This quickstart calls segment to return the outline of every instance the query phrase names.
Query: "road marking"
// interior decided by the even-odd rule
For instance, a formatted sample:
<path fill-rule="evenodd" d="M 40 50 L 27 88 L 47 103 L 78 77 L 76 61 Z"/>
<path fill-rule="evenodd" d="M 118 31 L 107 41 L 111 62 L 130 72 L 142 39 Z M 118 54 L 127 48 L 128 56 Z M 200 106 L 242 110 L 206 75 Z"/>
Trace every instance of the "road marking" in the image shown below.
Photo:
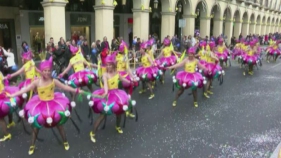
<path fill-rule="evenodd" d="M 278 64 L 271 67 L 266 70 L 272 69 L 280 65 L 281 63 L 278 63 Z"/>

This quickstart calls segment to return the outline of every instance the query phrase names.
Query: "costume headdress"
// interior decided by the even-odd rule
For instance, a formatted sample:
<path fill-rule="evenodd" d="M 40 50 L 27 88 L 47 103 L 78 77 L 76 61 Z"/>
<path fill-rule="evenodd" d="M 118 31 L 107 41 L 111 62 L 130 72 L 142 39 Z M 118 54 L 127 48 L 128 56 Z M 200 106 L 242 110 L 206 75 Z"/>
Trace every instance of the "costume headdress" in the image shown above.
<path fill-rule="evenodd" d="M 53 63 L 53 59 L 51 56 L 47 61 L 46 58 L 46 53 L 43 52 L 39 54 L 40 58 L 41 58 L 40 69 L 42 71 L 46 69 L 52 69 Z"/>
<path fill-rule="evenodd" d="M 27 52 L 22 53 L 21 57 L 26 60 L 31 60 L 32 58 L 32 54 L 30 50 Z"/>
<path fill-rule="evenodd" d="M 196 50 L 196 48 L 194 47 L 190 47 L 187 52 L 189 53 L 187 54 L 195 54 Z"/>
<path fill-rule="evenodd" d="M 70 45 L 70 50 L 73 55 L 74 55 L 79 52 L 79 48 L 77 47 L 73 47 L 75 46 Z"/>
<path fill-rule="evenodd" d="M 168 38 L 165 38 L 163 42 L 165 46 L 169 46 L 171 42 Z"/>
<path fill-rule="evenodd" d="M 109 63 L 116 64 L 115 56 L 113 55 L 108 55 L 105 60 L 106 63 Z"/>

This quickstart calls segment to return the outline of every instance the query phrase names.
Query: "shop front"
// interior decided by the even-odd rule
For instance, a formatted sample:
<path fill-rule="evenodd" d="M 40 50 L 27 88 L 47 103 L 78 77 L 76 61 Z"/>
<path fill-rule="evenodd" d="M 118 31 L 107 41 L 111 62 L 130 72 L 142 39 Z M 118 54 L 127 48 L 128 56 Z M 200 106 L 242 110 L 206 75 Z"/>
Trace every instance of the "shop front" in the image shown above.
<path fill-rule="evenodd" d="M 12 50 L 16 50 L 16 46 L 15 31 L 14 20 L 6 19 L 0 19 L 0 46 L 4 47 L 5 49 L 12 48 L 14 49 Z"/>
<path fill-rule="evenodd" d="M 71 35 L 71 39 L 76 41 L 76 43 L 79 39 L 79 36 L 84 36 L 89 42 L 90 44 L 91 40 L 91 35 L 92 31 L 91 26 L 91 14 L 84 14 L 70 13 L 70 30 L 69 34 Z"/>
<path fill-rule="evenodd" d="M 44 13 L 42 12 L 30 12 L 28 13 L 29 19 L 29 27 L 30 41 L 30 45 L 33 51 L 38 52 L 44 51 L 45 45 L 45 39 L 44 34 L 45 36 L 44 23 Z"/>

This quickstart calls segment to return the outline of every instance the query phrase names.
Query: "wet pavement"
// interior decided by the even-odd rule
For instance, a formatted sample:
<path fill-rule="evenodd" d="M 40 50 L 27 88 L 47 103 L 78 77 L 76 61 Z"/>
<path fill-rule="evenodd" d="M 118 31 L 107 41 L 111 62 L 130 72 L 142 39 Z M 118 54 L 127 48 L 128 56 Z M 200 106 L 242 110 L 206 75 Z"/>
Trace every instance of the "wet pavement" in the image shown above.
<path fill-rule="evenodd" d="M 43 158 L 145 158 L 230 158 L 234 157 L 251 158 L 269 158 L 281 140 L 281 107 L 280 103 L 281 95 L 281 86 L 279 83 L 281 76 L 281 63 L 278 59 L 277 63 L 266 63 L 263 60 L 263 65 L 259 70 L 255 70 L 254 76 L 243 76 L 242 71 L 239 67 L 236 62 L 232 62 L 232 67 L 227 68 L 223 85 L 219 86 L 218 81 L 214 81 L 214 93 L 209 100 L 202 97 L 202 90 L 198 90 L 198 108 L 193 108 L 193 97 L 189 96 L 190 90 L 187 90 L 180 98 L 176 107 L 172 107 L 173 99 L 176 93 L 172 91 L 172 77 L 166 74 L 165 84 L 157 86 L 154 99 L 148 100 L 149 94 L 138 95 L 139 87 L 133 96 L 137 103 L 139 118 L 138 122 L 127 119 L 126 126 L 123 134 L 118 134 L 115 130 L 115 116 L 108 117 L 105 130 L 100 129 L 96 134 L 97 141 L 95 144 L 90 141 L 89 132 L 92 128 L 88 115 L 88 105 L 85 98 L 82 102 L 78 102 L 77 110 L 83 122 L 80 124 L 75 114 L 71 115 L 78 125 L 81 131 L 79 135 L 69 120 L 65 126 L 70 148 L 69 152 L 64 150 L 62 143 L 58 143 L 50 129 L 42 129 L 38 137 L 44 139 L 44 142 L 36 142 L 36 149 L 33 156 L 28 156 L 28 151 L 30 143 L 30 136 L 23 132 L 22 124 L 19 124 L 10 130 L 13 136 L 12 140 L 0 144 L 0 149 L 1 157 L 12 158 L 38 157 Z M 96 113 L 93 118 L 97 118 Z M 56 128 L 55 131 L 58 135 Z"/>

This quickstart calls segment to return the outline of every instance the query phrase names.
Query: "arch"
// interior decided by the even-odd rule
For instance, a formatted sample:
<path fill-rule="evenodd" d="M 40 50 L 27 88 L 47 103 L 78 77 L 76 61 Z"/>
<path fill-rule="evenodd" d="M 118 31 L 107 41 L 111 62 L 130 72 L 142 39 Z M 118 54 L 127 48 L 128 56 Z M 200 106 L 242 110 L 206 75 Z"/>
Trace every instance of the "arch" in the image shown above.
<path fill-rule="evenodd" d="M 175 9 L 180 1 L 182 5 L 183 13 L 185 15 L 189 15 L 193 13 L 195 11 L 191 9 L 193 8 L 192 5 L 192 1 L 190 0 L 177 0 L 175 4 Z"/>
<path fill-rule="evenodd" d="M 272 18 L 271 23 L 272 24 L 276 23 L 275 22 L 275 18 Z"/>
<path fill-rule="evenodd" d="M 208 16 L 209 10 L 208 6 L 205 0 L 199 0 L 196 5 L 195 9 L 196 13 L 198 8 L 200 12 L 200 17 L 203 13 L 204 16 Z"/>
<path fill-rule="evenodd" d="M 250 19 L 251 22 L 256 22 L 255 14 L 253 13 L 252 12 Z"/>
<path fill-rule="evenodd" d="M 219 3 L 215 4 L 214 4 L 211 9 L 210 15 L 214 13 L 214 17 L 215 19 L 219 19 L 220 18 L 222 14 L 222 10 L 219 4 Z"/>
<path fill-rule="evenodd" d="M 170 12 L 170 7 L 172 10 L 173 11 L 174 11 L 174 7 L 171 6 L 172 4 L 171 5 L 169 0 L 161 0 L 162 8 L 161 7 L 163 13 L 164 12 Z"/>
<path fill-rule="evenodd" d="M 261 15 L 258 15 L 256 19 L 257 24 L 260 24 L 261 22 Z"/>
<path fill-rule="evenodd" d="M 262 23 L 265 24 L 266 22 L 266 16 L 264 15 L 262 19 Z"/>
<path fill-rule="evenodd" d="M 234 15 L 233 19 L 238 22 L 239 21 L 241 20 L 241 12 L 238 8 L 234 13 Z"/>
<path fill-rule="evenodd" d="M 226 19 L 233 19 L 231 18 L 232 16 L 232 12 L 231 7 L 226 7 L 224 11 L 223 17 Z"/>
<path fill-rule="evenodd" d="M 243 22 L 245 22 L 249 21 L 249 16 L 247 11 L 246 10 L 243 14 L 242 19 L 243 17 Z"/>

